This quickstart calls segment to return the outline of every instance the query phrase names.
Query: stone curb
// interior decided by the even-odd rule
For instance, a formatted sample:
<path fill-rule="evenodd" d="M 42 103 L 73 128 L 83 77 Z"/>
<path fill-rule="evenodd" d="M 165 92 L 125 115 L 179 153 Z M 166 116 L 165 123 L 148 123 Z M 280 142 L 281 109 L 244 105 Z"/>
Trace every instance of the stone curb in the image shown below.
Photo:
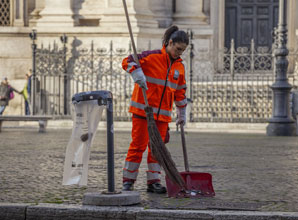
<path fill-rule="evenodd" d="M 21 204 L 16 204 L 2 203 L 0 206 L 0 219 L 3 220 L 75 220 L 116 220 L 120 219 L 135 220 L 166 220 L 170 219 L 175 220 L 180 220 L 184 219 L 195 220 L 202 219 L 207 220 L 234 220 L 239 219 L 244 220 L 248 219 L 253 220 L 291 220 L 298 219 L 298 212 L 268 212 L 246 211 L 229 211 L 207 210 L 176 210 L 154 209 L 145 209 L 141 207 L 134 207 L 130 206 L 124 207 L 98 206 L 63 205 L 51 204 L 41 204 L 37 205 Z"/>

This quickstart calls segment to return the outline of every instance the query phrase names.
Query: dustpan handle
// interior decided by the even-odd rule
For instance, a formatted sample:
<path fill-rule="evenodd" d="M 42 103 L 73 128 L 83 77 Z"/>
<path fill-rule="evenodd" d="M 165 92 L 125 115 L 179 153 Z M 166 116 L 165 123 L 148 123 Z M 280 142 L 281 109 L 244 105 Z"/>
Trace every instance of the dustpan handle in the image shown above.
<path fill-rule="evenodd" d="M 133 57 L 138 66 L 141 66 L 138 59 L 136 48 L 133 36 L 132 31 L 131 25 L 128 13 L 126 2 L 126 0 L 121 0 L 123 1 L 123 5 L 125 12 L 127 24 L 129 31 L 131 41 L 133 49 Z M 143 88 L 142 87 L 142 91 L 144 98 L 146 108 L 147 107 L 149 106 L 147 97 L 146 92 L 147 91 Z"/>
<path fill-rule="evenodd" d="M 188 155 L 187 154 L 186 144 L 185 137 L 184 128 L 183 124 L 180 124 L 181 136 L 182 146 L 183 150 L 184 162 L 186 172 L 189 172 Z"/>

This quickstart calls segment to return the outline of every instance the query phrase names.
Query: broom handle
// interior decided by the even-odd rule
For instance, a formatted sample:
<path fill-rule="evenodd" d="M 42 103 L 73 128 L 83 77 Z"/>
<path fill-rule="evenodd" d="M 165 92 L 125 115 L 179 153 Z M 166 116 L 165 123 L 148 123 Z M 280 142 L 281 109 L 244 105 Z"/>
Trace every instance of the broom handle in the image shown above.
<path fill-rule="evenodd" d="M 182 124 L 180 124 L 181 134 L 182 145 L 183 151 L 184 160 L 185 168 L 186 172 L 189 172 L 188 155 L 187 154 L 186 144 L 185 137 L 184 128 Z"/>
<path fill-rule="evenodd" d="M 128 14 L 127 6 L 126 4 L 126 0 L 122 0 L 123 2 L 123 4 L 125 12 L 127 24 L 128 27 L 131 40 L 134 54 L 133 55 L 134 59 L 138 66 L 141 66 L 139 62 L 139 60 L 137 54 L 136 48 L 134 40 L 131 26 L 130 21 Z M 147 97 L 146 92 L 147 91 L 143 88 L 142 87 L 142 91 L 146 107 L 148 107 L 149 106 Z"/>

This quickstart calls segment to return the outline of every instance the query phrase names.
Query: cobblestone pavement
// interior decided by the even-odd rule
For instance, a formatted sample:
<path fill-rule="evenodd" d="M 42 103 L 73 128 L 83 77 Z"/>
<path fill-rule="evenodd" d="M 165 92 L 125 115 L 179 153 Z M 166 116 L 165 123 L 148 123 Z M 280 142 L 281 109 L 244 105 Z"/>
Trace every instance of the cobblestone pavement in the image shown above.
<path fill-rule="evenodd" d="M 185 199 L 177 199 L 169 198 L 165 195 L 147 194 L 146 189 L 146 154 L 145 152 L 135 189 L 141 192 L 142 202 L 140 206 L 147 208 L 190 209 L 254 210 L 265 211 L 298 211 L 298 137 L 269 137 L 263 134 L 244 134 L 187 132 L 186 137 L 190 167 L 190 171 L 210 172 L 213 177 L 213 183 L 217 196 L 213 198 Z M 66 146 L 71 134 L 71 129 L 48 130 L 44 135 L 39 133 L 34 129 L 18 129 L 6 128 L 0 134 L 0 202 L 19 203 L 48 203 L 81 204 L 84 192 L 101 192 L 107 189 L 106 170 L 107 165 L 106 154 L 106 131 L 98 131 L 92 148 L 89 166 L 89 173 L 88 186 L 84 187 L 74 186 L 61 186 Z M 131 139 L 129 131 L 115 131 L 115 180 L 117 190 L 121 189 L 122 169 L 127 149 Z M 180 137 L 179 133 L 171 132 L 171 141 L 167 145 L 179 170 L 184 172 L 184 167 Z"/>

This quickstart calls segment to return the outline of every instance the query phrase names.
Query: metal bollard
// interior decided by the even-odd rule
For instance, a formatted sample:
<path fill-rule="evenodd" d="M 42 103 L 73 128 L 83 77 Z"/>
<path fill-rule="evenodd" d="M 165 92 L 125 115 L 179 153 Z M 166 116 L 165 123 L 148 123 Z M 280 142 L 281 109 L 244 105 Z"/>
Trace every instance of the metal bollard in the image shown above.
<path fill-rule="evenodd" d="M 108 164 L 108 192 L 111 193 L 115 192 L 114 170 L 114 135 L 113 116 L 113 106 L 112 93 L 110 98 L 107 98 L 107 123 L 107 144 Z"/>
<path fill-rule="evenodd" d="M 114 129 L 113 122 L 113 97 L 111 92 L 107 91 L 94 91 L 90 92 L 85 92 L 79 93 L 74 95 L 72 99 L 78 102 L 82 101 L 97 100 L 98 105 L 100 106 L 104 105 L 106 106 L 107 126 L 107 157 L 108 165 L 107 163 L 108 171 L 107 173 L 108 177 L 108 193 L 114 193 L 115 191 L 114 169 L 114 134 L 113 127 Z"/>
<path fill-rule="evenodd" d="M 137 204 L 141 202 L 140 193 L 135 191 L 125 191 L 123 192 L 115 190 L 114 167 L 114 134 L 113 111 L 113 100 L 112 93 L 108 91 L 97 91 L 93 92 L 80 93 L 80 96 L 76 97 L 80 100 L 77 101 L 89 100 L 93 99 L 98 100 L 98 105 L 106 105 L 107 135 L 107 158 L 108 164 L 107 168 L 108 182 L 108 191 L 100 193 L 85 193 L 83 199 L 83 205 L 102 206 L 120 206 Z"/>

